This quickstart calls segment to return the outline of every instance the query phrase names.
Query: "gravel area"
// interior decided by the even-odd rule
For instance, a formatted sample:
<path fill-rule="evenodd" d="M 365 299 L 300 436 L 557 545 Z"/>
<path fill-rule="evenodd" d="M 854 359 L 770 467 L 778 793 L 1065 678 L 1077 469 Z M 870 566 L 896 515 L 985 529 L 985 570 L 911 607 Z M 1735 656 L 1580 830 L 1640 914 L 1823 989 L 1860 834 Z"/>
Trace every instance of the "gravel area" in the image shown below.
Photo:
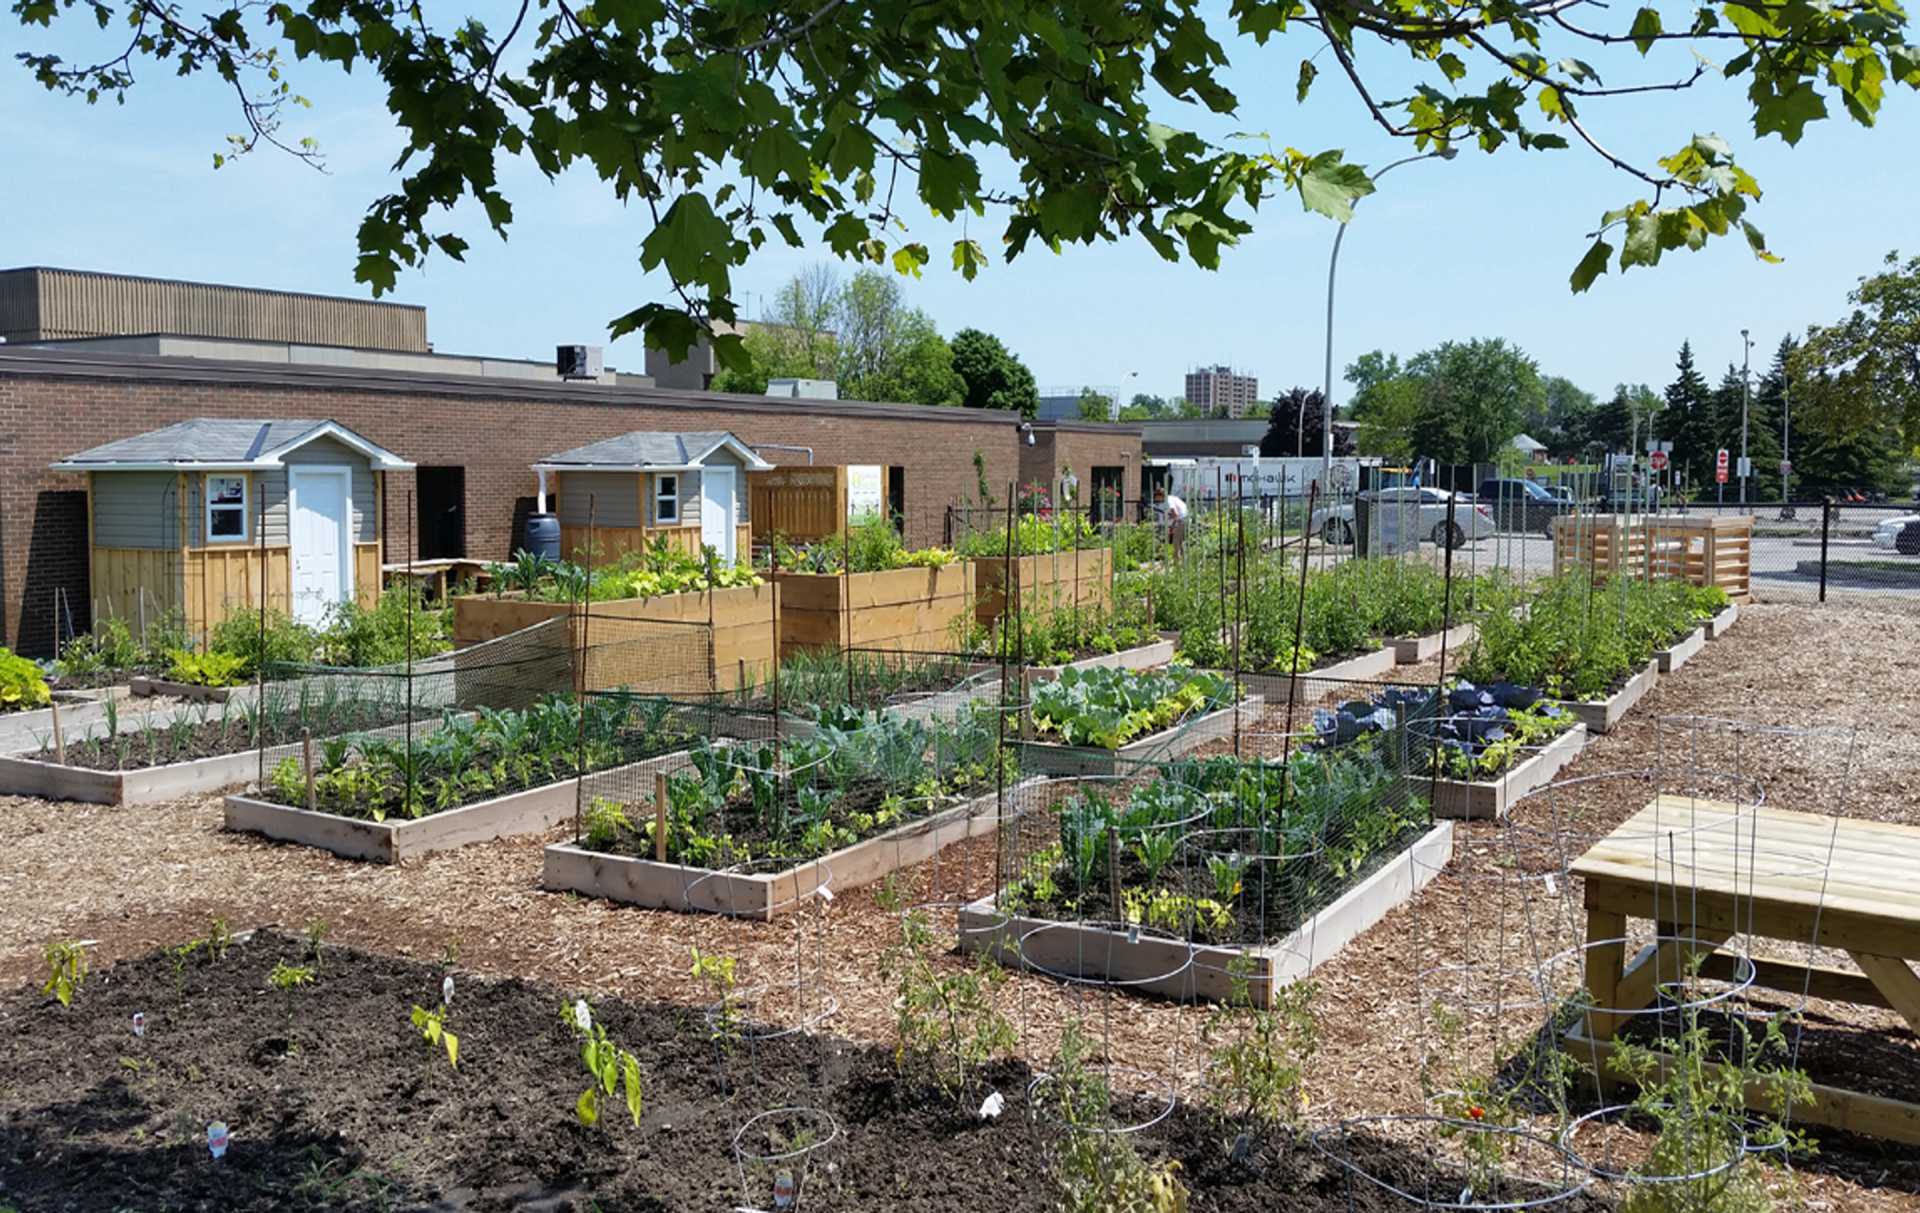
<path fill-rule="evenodd" d="M 1920 746 L 1905 739 L 1920 711 L 1920 619 L 1850 608 L 1745 607 L 1737 628 L 1659 686 L 1615 733 L 1595 740 L 1562 778 L 1591 777 L 1563 793 L 1523 801 L 1510 824 L 1463 826 L 1453 866 L 1426 891 L 1323 965 L 1316 975 L 1322 1049 L 1309 1074 L 1310 1121 L 1422 1110 L 1421 1070 L 1437 1001 L 1474 1012 L 1450 1059 L 1504 1056 L 1540 1024 L 1539 1001 L 1515 975 L 1580 944 L 1577 891 L 1543 874 L 1646 803 L 1650 783 L 1617 773 L 1659 768 L 1661 781 L 1701 775 L 1758 782 L 1770 803 L 1920 825 Z M 859 1039 L 890 1040 L 892 991 L 878 971 L 897 924 L 864 890 L 845 894 L 800 928 L 642 910 L 540 890 L 541 849 L 532 838 L 475 846 L 393 868 L 342 861 L 320 852 L 222 832 L 218 797 L 128 808 L 0 799 L 0 831 L 9 842 L 0 876 L 0 989 L 43 978 L 42 946 L 56 937 L 86 940 L 94 966 L 202 935 L 215 915 L 239 929 L 274 924 L 292 931 L 325 919 L 333 940 L 425 959 L 452 958 L 461 971 L 535 977 L 568 988 L 695 1002 L 689 948 L 740 956 L 744 984 L 790 970 L 796 951 L 818 950 L 839 1008 L 830 1029 Z M 1208 1011 L 1015 976 L 1000 991 L 1022 1032 L 1022 1052 L 1045 1062 L 1060 1025 L 1075 1014 L 1097 1023 L 1116 1051 L 1169 1087 L 1194 1094 L 1204 1060 L 1198 1036 Z M 1920 1151 L 1838 1142 L 1796 1175 L 1807 1208 L 1920 1210 Z M 904 883 L 913 899 L 946 905 L 991 889 L 992 843 L 978 839 L 916 869 Z M 1920 1090 L 1920 1048 L 1892 1013 L 1814 1007 L 1834 1023 L 1873 1029 L 1879 1065 L 1908 1067 L 1907 1093 Z M 1735 732 L 1703 720 L 1737 719 L 1787 731 Z M 1395 681 L 1432 680 L 1432 664 L 1395 671 Z M 1281 728 L 1272 712 L 1261 731 L 1277 742 Z"/>

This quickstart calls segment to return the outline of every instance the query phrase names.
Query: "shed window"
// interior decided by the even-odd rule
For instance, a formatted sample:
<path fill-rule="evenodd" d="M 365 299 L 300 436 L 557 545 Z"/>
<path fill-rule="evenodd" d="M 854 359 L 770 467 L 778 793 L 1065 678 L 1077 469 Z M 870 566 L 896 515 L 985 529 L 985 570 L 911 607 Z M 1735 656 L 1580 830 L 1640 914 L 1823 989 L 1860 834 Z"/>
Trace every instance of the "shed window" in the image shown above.
<path fill-rule="evenodd" d="M 248 481 L 244 475 L 208 475 L 205 484 L 206 537 L 209 543 L 244 542 L 248 539 Z"/>
<path fill-rule="evenodd" d="M 671 523 L 677 524 L 679 520 L 678 475 L 660 474 L 655 476 L 655 522 L 664 524 Z"/>

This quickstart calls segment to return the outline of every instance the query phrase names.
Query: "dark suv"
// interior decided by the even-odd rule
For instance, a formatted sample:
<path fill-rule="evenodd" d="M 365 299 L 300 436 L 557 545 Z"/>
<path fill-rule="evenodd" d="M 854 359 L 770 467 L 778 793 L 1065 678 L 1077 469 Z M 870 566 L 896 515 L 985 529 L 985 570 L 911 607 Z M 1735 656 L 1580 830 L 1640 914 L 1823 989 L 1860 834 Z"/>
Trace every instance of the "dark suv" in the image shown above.
<path fill-rule="evenodd" d="M 1499 528 L 1504 531 L 1537 532 L 1550 535 L 1552 518 L 1574 511 L 1574 505 L 1535 481 L 1521 478 L 1485 479 L 1479 485 L 1477 496 L 1493 515 Z"/>

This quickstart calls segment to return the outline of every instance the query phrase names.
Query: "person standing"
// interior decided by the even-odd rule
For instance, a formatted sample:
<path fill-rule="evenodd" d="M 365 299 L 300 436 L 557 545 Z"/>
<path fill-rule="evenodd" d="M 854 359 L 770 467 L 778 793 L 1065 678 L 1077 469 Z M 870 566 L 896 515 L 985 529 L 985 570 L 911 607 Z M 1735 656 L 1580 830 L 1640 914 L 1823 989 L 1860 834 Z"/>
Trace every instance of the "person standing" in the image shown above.
<path fill-rule="evenodd" d="M 1167 535 L 1175 558 L 1179 558 L 1183 553 L 1186 536 L 1189 508 L 1181 497 L 1161 489 L 1161 508 L 1166 519 Z"/>

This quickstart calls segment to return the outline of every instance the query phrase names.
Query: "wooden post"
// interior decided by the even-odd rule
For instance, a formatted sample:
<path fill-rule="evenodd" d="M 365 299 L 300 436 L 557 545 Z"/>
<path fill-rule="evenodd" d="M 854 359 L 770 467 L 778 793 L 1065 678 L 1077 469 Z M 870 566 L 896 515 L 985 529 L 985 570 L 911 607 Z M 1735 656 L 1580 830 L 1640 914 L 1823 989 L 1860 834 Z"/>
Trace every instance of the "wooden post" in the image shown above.
<path fill-rule="evenodd" d="M 655 824 L 655 857 L 657 862 L 665 863 L 667 859 L 668 799 L 668 776 L 663 772 L 655 772 L 654 812 Z"/>
<path fill-rule="evenodd" d="M 303 762 L 305 781 L 305 807 L 309 812 L 316 811 L 316 796 L 312 734 L 310 729 L 302 729 L 302 740 Z"/>
<path fill-rule="evenodd" d="M 56 762 L 64 766 L 66 762 L 63 733 L 60 717 L 58 698 L 50 699 L 49 706 L 53 745 Z"/>
<path fill-rule="evenodd" d="M 1121 892 L 1121 885 L 1118 867 L 1118 858 L 1119 852 L 1116 827 L 1110 824 L 1107 829 L 1107 847 L 1109 892 L 1116 922 L 1123 927 L 1126 925 Z"/>

